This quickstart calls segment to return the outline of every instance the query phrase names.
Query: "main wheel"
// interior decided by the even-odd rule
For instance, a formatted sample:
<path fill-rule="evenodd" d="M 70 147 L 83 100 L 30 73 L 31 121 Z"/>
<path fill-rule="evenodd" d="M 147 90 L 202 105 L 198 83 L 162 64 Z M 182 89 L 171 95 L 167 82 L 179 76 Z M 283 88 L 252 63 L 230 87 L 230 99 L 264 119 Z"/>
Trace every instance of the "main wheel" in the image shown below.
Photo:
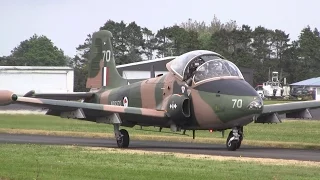
<path fill-rule="evenodd" d="M 237 149 L 238 145 L 238 140 L 232 140 L 229 144 L 229 141 L 233 136 L 232 130 L 229 134 L 229 135 L 226 142 L 227 149 L 230 151 L 235 151 Z"/>
<path fill-rule="evenodd" d="M 122 136 L 118 141 L 117 139 L 117 144 L 119 148 L 126 148 L 130 145 L 129 144 L 130 139 L 129 134 L 125 129 L 121 129 L 120 132 Z"/>

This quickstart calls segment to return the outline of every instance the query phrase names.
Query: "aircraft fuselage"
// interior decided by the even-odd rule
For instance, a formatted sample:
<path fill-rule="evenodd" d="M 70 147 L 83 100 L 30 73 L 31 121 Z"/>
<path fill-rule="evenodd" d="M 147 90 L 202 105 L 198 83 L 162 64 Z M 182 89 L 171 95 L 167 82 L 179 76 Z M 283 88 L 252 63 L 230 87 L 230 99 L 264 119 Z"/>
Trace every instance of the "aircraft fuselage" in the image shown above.
<path fill-rule="evenodd" d="M 210 80 L 193 87 L 189 87 L 186 83 L 175 78 L 176 77 L 170 72 L 162 76 L 149 79 L 112 89 L 103 89 L 98 92 L 97 103 L 103 104 L 144 108 L 161 110 L 165 110 L 171 115 L 166 119 L 145 117 L 136 115 L 131 115 L 121 114 L 120 116 L 123 122 L 123 126 L 129 126 L 142 124 L 146 125 L 150 124 L 152 126 L 157 125 L 167 127 L 174 123 L 185 129 L 226 129 L 238 126 L 243 126 L 253 121 L 253 116 L 260 113 L 263 109 L 249 109 L 248 107 L 253 101 L 262 102 L 260 97 L 251 85 L 244 80 L 240 79 L 230 79 Z"/>

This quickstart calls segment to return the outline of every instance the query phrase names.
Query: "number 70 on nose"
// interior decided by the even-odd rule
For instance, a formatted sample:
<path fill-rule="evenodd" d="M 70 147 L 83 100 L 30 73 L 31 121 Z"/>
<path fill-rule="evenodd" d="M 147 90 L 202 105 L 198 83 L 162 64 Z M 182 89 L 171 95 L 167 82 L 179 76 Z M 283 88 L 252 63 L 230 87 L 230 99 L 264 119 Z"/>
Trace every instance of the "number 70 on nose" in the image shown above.
<path fill-rule="evenodd" d="M 233 108 L 242 108 L 243 103 L 242 99 L 232 99 L 233 105 L 232 109 Z"/>

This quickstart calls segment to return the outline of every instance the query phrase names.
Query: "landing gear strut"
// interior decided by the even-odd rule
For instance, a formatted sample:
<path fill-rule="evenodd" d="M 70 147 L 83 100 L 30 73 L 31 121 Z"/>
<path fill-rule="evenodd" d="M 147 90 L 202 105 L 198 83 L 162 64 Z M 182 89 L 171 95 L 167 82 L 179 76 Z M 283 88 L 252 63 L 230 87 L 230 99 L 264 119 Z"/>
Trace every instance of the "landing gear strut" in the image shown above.
<path fill-rule="evenodd" d="M 115 136 L 117 143 L 118 147 L 121 148 L 127 148 L 129 145 L 130 140 L 129 133 L 124 129 L 119 130 L 120 126 L 120 124 L 114 124 L 114 130 Z"/>
<path fill-rule="evenodd" d="M 235 151 L 235 150 L 240 148 L 242 140 L 243 140 L 243 127 L 234 127 L 231 132 L 230 132 L 226 142 L 227 149 L 230 151 Z"/>

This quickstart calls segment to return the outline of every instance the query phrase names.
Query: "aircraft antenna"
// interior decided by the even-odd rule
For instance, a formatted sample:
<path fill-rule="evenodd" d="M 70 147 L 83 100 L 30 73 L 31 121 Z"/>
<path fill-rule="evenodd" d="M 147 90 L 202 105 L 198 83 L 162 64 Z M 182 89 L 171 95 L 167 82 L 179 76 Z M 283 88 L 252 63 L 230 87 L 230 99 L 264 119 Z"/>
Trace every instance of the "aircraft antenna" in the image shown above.
<path fill-rule="evenodd" d="M 150 77 L 153 78 L 155 77 L 154 65 L 151 65 L 150 73 Z"/>

